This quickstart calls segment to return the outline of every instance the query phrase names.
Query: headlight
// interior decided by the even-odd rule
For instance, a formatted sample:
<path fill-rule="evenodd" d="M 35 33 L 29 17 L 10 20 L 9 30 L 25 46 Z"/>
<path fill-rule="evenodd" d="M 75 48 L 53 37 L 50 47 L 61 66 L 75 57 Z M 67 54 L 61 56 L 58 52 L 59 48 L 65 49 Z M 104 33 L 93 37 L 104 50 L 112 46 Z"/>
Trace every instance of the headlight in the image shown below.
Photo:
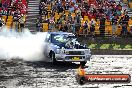
<path fill-rule="evenodd" d="M 85 50 L 85 54 L 88 54 L 89 52 L 89 50 Z"/>
<path fill-rule="evenodd" d="M 61 50 L 61 53 L 65 53 L 65 51 L 63 50 Z"/>
<path fill-rule="evenodd" d="M 61 49 L 57 49 L 57 54 L 60 54 L 65 53 L 65 50 Z"/>
<path fill-rule="evenodd" d="M 89 53 L 91 53 L 91 50 L 89 48 Z"/>
<path fill-rule="evenodd" d="M 59 49 L 57 49 L 57 54 L 61 53 L 61 50 Z"/>

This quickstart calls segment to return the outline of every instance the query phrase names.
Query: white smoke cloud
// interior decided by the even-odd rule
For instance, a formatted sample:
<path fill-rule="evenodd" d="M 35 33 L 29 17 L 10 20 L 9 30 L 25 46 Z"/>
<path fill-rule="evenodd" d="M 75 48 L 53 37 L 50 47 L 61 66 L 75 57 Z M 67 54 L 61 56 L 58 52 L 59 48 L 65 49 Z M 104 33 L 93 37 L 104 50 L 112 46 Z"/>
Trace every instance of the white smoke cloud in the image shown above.
<path fill-rule="evenodd" d="M 7 60 L 18 57 L 18 58 L 22 58 L 23 60 L 30 61 L 39 61 L 44 59 L 43 50 L 44 50 L 44 46 L 45 42 L 44 41 L 46 37 L 47 32 L 42 33 L 32 34 L 28 29 L 24 29 L 24 31 L 20 33 L 17 32 L 13 30 L 11 32 L 11 28 L 10 30 L 4 27 L 4 28 L 1 29 L 0 36 L 0 59 L 7 59 Z"/>

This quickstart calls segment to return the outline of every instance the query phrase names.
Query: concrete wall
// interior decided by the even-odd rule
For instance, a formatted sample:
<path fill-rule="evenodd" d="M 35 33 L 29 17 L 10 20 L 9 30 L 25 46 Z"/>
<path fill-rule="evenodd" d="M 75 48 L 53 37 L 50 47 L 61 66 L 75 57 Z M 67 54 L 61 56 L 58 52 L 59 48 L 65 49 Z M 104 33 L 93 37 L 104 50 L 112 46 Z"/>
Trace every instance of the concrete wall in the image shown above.
<path fill-rule="evenodd" d="M 105 50 L 100 49 L 102 50 L 97 49 L 93 49 L 91 51 L 93 56 L 94 55 L 132 55 L 132 50 L 106 50 L 104 49 Z"/>
<path fill-rule="evenodd" d="M 103 44 L 124 44 L 122 45 L 127 44 L 131 44 L 132 46 L 132 37 L 124 37 L 110 38 L 97 37 L 93 38 L 89 37 L 84 38 L 86 37 L 78 37 L 78 40 L 83 44 L 87 44 L 87 45 L 92 43 Z M 95 55 L 132 55 L 132 50 L 106 50 L 104 49 L 105 50 L 100 49 L 102 50 L 98 49 L 92 49 L 92 54 Z"/>

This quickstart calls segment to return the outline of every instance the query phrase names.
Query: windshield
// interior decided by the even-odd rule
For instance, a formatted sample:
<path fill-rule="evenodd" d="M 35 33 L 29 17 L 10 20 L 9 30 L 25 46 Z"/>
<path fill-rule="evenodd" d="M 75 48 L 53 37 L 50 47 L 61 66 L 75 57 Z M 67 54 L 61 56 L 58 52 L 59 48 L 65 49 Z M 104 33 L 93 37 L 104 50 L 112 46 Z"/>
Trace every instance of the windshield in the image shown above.
<path fill-rule="evenodd" d="M 52 36 L 51 41 L 51 42 L 55 44 L 65 43 L 69 41 L 70 39 L 75 40 L 76 40 L 76 37 L 74 35 L 64 34 L 52 34 L 51 38 Z"/>

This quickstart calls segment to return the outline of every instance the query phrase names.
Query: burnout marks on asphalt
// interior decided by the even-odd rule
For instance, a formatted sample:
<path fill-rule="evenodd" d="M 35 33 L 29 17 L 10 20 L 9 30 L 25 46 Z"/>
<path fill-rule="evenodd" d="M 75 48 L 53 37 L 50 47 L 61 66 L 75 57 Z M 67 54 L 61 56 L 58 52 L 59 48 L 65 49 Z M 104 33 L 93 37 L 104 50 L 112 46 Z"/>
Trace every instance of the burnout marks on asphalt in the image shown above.
<path fill-rule="evenodd" d="M 2 76 L 6 77 L 10 76 L 10 78 L 7 78 L 0 81 L 0 85 L 5 86 L 8 88 L 11 88 L 8 86 L 14 87 L 31 88 L 35 87 L 34 88 L 38 87 L 43 88 L 62 87 L 67 88 L 71 87 L 76 88 L 80 88 L 84 87 L 91 88 L 89 87 L 96 88 L 123 88 L 130 88 L 132 87 L 132 83 L 126 84 L 91 84 L 86 84 L 82 86 L 77 83 L 75 77 L 76 70 L 79 66 L 79 64 L 72 63 L 74 64 L 66 63 L 59 63 L 55 65 L 50 63 L 40 62 L 16 62 L 12 64 L 11 62 L 1 61 L 0 62 L 0 76 Z M 127 73 L 131 75 L 132 73 L 132 56 L 117 56 L 111 55 L 113 56 L 93 56 L 91 60 L 87 62 L 88 72 L 88 73 L 99 74 L 107 74 L 122 73 L 127 74 Z"/>

